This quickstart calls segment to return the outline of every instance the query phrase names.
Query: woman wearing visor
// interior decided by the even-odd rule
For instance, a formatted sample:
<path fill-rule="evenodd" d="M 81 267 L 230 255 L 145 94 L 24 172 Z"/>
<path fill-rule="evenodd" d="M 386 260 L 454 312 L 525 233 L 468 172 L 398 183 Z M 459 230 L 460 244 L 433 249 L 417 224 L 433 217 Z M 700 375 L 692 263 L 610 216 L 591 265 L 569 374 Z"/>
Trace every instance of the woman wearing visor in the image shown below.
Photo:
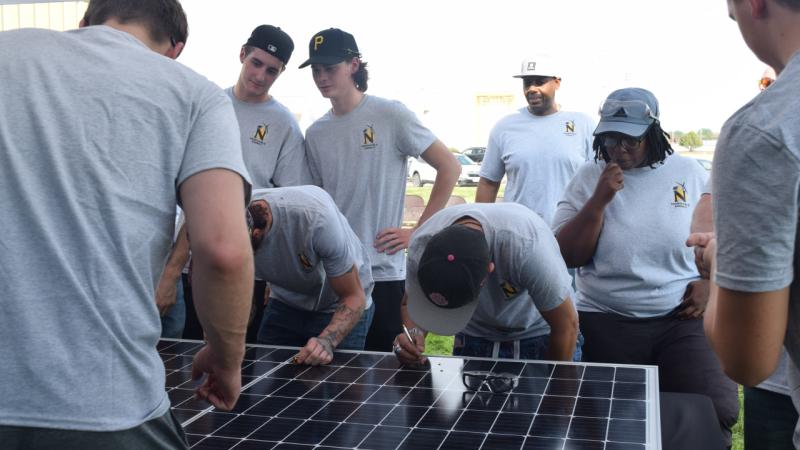
<path fill-rule="evenodd" d="M 668 136 L 660 127 L 658 101 L 651 92 L 637 87 L 613 91 L 601 106 L 599 123 L 594 133 L 595 159 L 580 168 L 568 186 L 557 208 L 553 225 L 567 267 L 576 267 L 576 306 L 584 338 L 583 361 L 658 365 L 661 391 L 703 394 L 711 398 L 724 434 L 730 439 L 730 430 L 738 416 L 737 386 L 725 376 L 704 335 L 702 317 L 709 295 L 708 280 L 700 280 L 692 250 L 684 245 L 689 232 L 693 209 L 700 198 L 708 175 L 696 161 L 673 153 Z"/>

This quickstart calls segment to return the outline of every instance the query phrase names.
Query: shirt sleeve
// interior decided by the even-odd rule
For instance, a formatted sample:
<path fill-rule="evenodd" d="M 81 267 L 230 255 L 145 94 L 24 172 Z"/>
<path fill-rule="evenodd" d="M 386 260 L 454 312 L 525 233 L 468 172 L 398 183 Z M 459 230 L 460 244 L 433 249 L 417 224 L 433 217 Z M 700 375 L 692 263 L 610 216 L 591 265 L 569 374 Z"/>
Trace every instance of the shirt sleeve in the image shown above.
<path fill-rule="evenodd" d="M 597 180 L 592 175 L 594 172 L 590 170 L 592 165 L 597 164 L 593 161 L 584 164 L 578 171 L 569 183 L 565 189 L 562 199 L 558 202 L 551 226 L 554 234 L 557 235 L 561 228 L 574 218 L 589 199 L 593 192 L 592 182 Z"/>
<path fill-rule="evenodd" d="M 479 173 L 480 177 L 485 178 L 493 182 L 500 182 L 505 174 L 505 166 L 502 160 L 502 148 L 500 126 L 499 122 L 492 130 L 490 134 L 489 139 L 483 161 L 481 165 Z"/>
<path fill-rule="evenodd" d="M 717 236 L 717 263 L 716 282 L 724 288 L 746 292 L 768 292 L 784 288 L 792 282 L 798 219 L 798 189 L 800 185 L 800 165 L 794 155 L 776 138 L 749 126 L 732 124 L 724 133 L 718 144 L 721 150 L 716 157 L 712 187 L 714 194 L 714 220 Z"/>
<path fill-rule="evenodd" d="M 541 311 L 549 311 L 561 305 L 567 298 L 572 296 L 571 279 L 560 253 L 559 248 L 554 236 L 550 232 L 538 233 L 536 237 L 522 247 L 526 250 L 520 253 L 522 263 L 518 267 L 517 275 L 521 285 L 525 286 L 537 309 Z"/>
<path fill-rule="evenodd" d="M 410 110 L 401 103 L 394 101 L 397 136 L 397 148 L 401 153 L 409 156 L 418 157 L 436 141 L 436 136 L 427 128 L 423 125 L 414 112 Z"/>
<path fill-rule="evenodd" d="M 344 227 L 349 225 L 342 222 L 346 220 L 338 214 L 338 211 L 328 211 L 328 214 L 321 216 L 314 228 L 314 235 L 313 246 L 315 251 L 319 256 L 327 276 L 332 277 L 338 277 L 343 275 L 351 269 L 355 263 L 356 259 L 348 242 L 348 235 L 345 231 Z"/>
<path fill-rule="evenodd" d="M 274 173 L 274 178 L 276 185 L 281 187 L 290 186 L 297 186 L 311 183 L 311 178 L 305 152 L 304 139 L 297 123 L 292 123 L 290 132 L 287 135 L 280 152 L 276 165 Z"/>

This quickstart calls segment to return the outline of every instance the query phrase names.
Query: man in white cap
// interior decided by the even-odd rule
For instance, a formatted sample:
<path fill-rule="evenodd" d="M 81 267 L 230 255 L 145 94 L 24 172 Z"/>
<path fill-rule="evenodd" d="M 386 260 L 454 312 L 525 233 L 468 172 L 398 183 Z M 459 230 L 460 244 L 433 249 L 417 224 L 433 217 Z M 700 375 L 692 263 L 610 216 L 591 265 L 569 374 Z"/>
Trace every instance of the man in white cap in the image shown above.
<path fill-rule="evenodd" d="M 476 195 L 476 202 L 495 202 L 502 178 L 507 175 L 507 185 L 505 191 L 505 201 L 520 203 L 540 215 L 550 225 L 557 204 L 566 186 L 580 165 L 589 159 L 592 152 L 592 132 L 594 128 L 594 121 L 586 114 L 561 110 L 556 101 L 556 92 L 561 86 L 561 70 L 552 59 L 538 57 L 523 60 L 519 73 L 513 76 L 522 79 L 523 93 L 528 105 L 499 121 L 491 131 L 487 148 L 480 172 L 480 179 Z"/>
<path fill-rule="evenodd" d="M 406 295 L 402 305 L 403 318 L 415 345 L 403 332 L 395 338 L 395 353 L 402 362 L 420 362 L 424 348 L 424 335 L 428 331 L 443 335 L 455 335 L 453 355 L 522 359 L 579 360 L 577 313 L 572 302 L 571 280 L 553 234 L 541 218 L 521 205 L 510 203 L 494 204 L 468 204 L 449 207 L 436 213 L 415 232 L 410 243 L 407 261 Z"/>

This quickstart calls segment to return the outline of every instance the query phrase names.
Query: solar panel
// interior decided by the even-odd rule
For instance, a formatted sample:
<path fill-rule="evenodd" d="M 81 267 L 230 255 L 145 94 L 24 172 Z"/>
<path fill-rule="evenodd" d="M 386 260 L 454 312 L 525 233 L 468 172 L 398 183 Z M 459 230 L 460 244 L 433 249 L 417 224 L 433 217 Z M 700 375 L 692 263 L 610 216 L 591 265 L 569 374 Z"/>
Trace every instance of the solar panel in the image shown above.
<path fill-rule="evenodd" d="M 453 357 L 431 357 L 425 366 L 402 366 L 391 353 L 337 351 L 331 365 L 314 367 L 292 364 L 297 348 L 248 345 L 243 364 L 241 397 L 232 412 L 219 412 L 205 402 L 192 399 L 195 382 L 191 382 L 191 359 L 203 343 L 194 341 L 163 340 L 157 345 L 167 371 L 166 388 L 176 416 L 182 424 L 193 449 L 266 449 L 295 450 L 356 448 L 361 449 L 626 449 L 661 449 L 657 367 Z M 515 382 L 511 392 L 491 392 L 490 382 L 478 383 L 476 392 L 469 389 L 470 374 L 502 374 Z"/>

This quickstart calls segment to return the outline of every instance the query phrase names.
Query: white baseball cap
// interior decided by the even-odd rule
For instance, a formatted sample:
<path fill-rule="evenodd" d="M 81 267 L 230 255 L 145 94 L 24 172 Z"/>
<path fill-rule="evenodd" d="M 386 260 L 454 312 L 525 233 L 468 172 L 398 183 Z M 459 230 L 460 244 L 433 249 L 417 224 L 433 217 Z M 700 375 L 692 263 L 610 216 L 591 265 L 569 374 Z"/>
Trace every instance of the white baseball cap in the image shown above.
<path fill-rule="evenodd" d="M 539 56 L 523 59 L 518 74 L 513 75 L 513 77 L 518 78 L 533 76 L 537 76 L 560 77 L 560 69 L 553 59 L 545 56 Z"/>

